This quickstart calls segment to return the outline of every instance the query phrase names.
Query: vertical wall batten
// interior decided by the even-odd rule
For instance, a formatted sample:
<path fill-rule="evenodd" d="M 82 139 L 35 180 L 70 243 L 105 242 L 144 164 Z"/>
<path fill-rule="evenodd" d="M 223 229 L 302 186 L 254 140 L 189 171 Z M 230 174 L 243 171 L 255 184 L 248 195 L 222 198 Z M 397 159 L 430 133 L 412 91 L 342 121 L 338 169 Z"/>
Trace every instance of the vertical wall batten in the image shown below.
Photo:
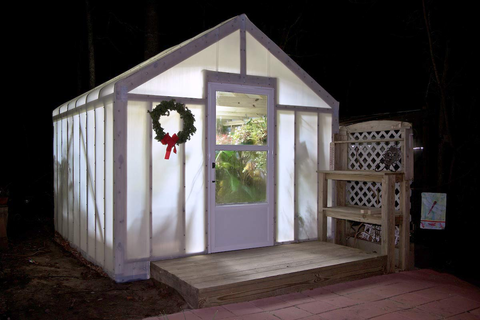
<path fill-rule="evenodd" d="M 113 206 L 114 192 L 114 174 L 113 143 L 114 139 L 113 120 L 113 102 L 107 102 L 105 106 L 106 118 L 106 123 L 105 128 L 106 132 L 105 139 L 106 145 L 105 164 L 106 168 L 105 175 L 106 186 L 105 199 L 105 239 L 106 239 L 105 243 L 106 248 L 105 252 L 106 270 L 111 274 L 113 273 L 115 264 L 114 259 L 114 245 L 113 238 L 114 216 Z"/>
<path fill-rule="evenodd" d="M 204 135 L 205 133 L 204 141 L 205 145 L 204 146 L 204 154 L 205 168 L 204 172 L 205 188 L 204 187 L 205 192 L 204 196 L 205 210 L 205 219 L 204 223 L 205 237 L 205 251 L 209 253 L 209 231 L 208 233 L 209 227 L 209 201 L 208 188 L 210 180 L 209 179 L 209 166 L 210 162 L 209 153 L 205 151 L 208 150 L 208 138 L 209 128 L 208 123 L 209 111 L 208 104 L 209 106 L 208 89 L 208 82 L 204 87 L 204 96 L 203 96 L 206 100 L 204 107 Z"/>
<path fill-rule="evenodd" d="M 114 268 L 115 278 L 121 278 L 124 270 L 125 250 L 126 225 L 125 223 L 127 202 L 127 198 L 125 193 L 127 184 L 126 175 L 126 164 L 127 146 L 126 142 L 127 134 L 127 101 L 124 96 L 128 90 L 117 83 L 115 86 L 115 98 L 113 107 L 114 143 L 113 151 L 114 155 L 113 159 L 114 163 L 114 191 L 113 195 L 114 207 L 114 213 L 113 217 L 114 221 L 113 243 L 114 247 Z"/>
<path fill-rule="evenodd" d="M 103 158 L 103 173 L 104 171 L 103 180 L 103 213 L 104 211 L 103 220 L 103 250 L 104 254 L 103 259 L 103 264 L 104 268 L 107 268 L 107 233 L 106 235 L 107 212 L 106 214 L 107 208 L 106 198 L 107 186 L 106 178 L 107 170 L 106 160 L 107 154 L 107 145 L 106 141 L 107 137 L 107 110 L 106 103 L 103 103 L 103 148 L 104 157 Z"/>
<path fill-rule="evenodd" d="M 319 238 L 320 242 L 324 240 L 323 235 L 323 219 L 321 224 L 320 223 L 319 218 L 320 220 L 319 211 L 321 207 L 319 193 L 321 191 L 320 188 L 319 169 L 320 171 L 320 151 L 321 145 L 320 140 L 321 142 L 320 125 L 320 113 L 318 113 L 317 116 L 317 167 L 316 165 L 317 170 L 316 174 L 317 184 L 317 210 L 316 214 L 317 218 L 317 236 L 318 238 L 321 234 L 323 238 Z M 322 229 L 321 231 L 320 229 L 320 225 Z M 323 218 L 323 214 L 322 217 Z"/>
<path fill-rule="evenodd" d="M 86 239 L 86 252 L 88 256 L 89 248 L 89 194 L 89 186 L 90 182 L 89 167 L 89 143 L 91 143 L 88 138 L 89 132 L 88 128 L 89 122 L 88 109 L 86 109 L 85 114 L 85 144 L 86 178 L 86 217 L 86 235 L 85 233 Z"/>
<path fill-rule="evenodd" d="M 72 113 L 73 123 L 73 164 L 74 162 L 73 169 L 74 167 L 73 180 L 74 184 L 73 186 L 74 206 L 73 210 L 74 214 L 74 237 L 73 241 L 76 246 L 79 247 L 80 241 L 80 201 L 79 203 L 80 196 L 79 192 L 80 182 L 79 167 L 80 163 L 79 154 L 80 137 L 79 130 L 79 115 Z"/>
<path fill-rule="evenodd" d="M 150 202 L 149 200 L 149 253 L 150 259 L 153 255 L 153 217 L 152 200 L 153 194 L 152 196 L 153 186 L 153 164 L 152 147 L 154 142 L 153 135 L 153 126 L 150 120 L 149 140 L 150 140 L 148 151 L 149 150 L 148 158 L 149 160 L 149 187 L 148 189 Z M 152 111 L 154 107 L 152 102 L 150 104 L 149 111 Z"/>
<path fill-rule="evenodd" d="M 182 219 L 181 223 L 182 227 L 181 247 L 181 254 L 186 254 L 186 235 L 187 231 L 186 218 L 186 162 L 185 153 L 186 143 L 183 143 L 179 149 L 179 157 L 181 157 L 181 192 L 182 210 L 181 215 Z M 183 130 L 183 122 L 180 118 L 180 125 L 179 123 L 180 130 Z M 218 54 L 217 56 L 217 62 L 218 60 Z"/>
<path fill-rule="evenodd" d="M 63 179 L 64 173 L 62 157 L 63 147 L 63 121 L 61 118 L 59 121 L 59 151 L 58 155 L 59 171 L 59 181 L 58 179 L 59 187 L 59 193 L 58 191 L 59 196 L 58 209 L 59 207 L 58 224 L 58 230 L 57 230 L 63 237 Z"/>
<path fill-rule="evenodd" d="M 62 164 L 63 168 L 62 177 L 62 235 L 65 239 L 68 239 L 68 194 L 68 123 L 66 118 L 62 118 Z"/>
<path fill-rule="evenodd" d="M 94 184 L 91 185 L 94 189 L 93 195 L 94 205 L 94 242 L 95 246 L 94 251 L 94 258 L 97 262 L 98 264 L 97 249 L 97 221 L 98 217 L 97 198 L 97 184 L 96 186 L 97 180 L 96 182 L 97 174 L 97 152 L 96 148 L 97 144 L 96 138 L 97 140 L 97 134 L 96 130 L 97 126 L 97 119 L 96 110 L 94 107 L 93 111 L 94 119 L 93 129 L 94 135 L 94 142 L 93 146 L 94 154 L 93 160 L 94 172 Z"/>
<path fill-rule="evenodd" d="M 95 215 L 95 258 L 99 265 L 104 266 L 105 248 L 105 235 L 104 231 L 105 227 L 105 153 L 105 108 L 103 104 L 98 104 L 94 111 L 95 115 Z"/>
<path fill-rule="evenodd" d="M 293 191 L 294 197 L 294 241 L 297 242 L 299 241 L 299 231 L 298 210 L 298 206 L 297 183 L 297 176 L 298 178 L 297 169 L 297 111 L 294 111 L 294 170 L 293 174 L 294 188 L 294 193 Z"/>
<path fill-rule="evenodd" d="M 247 68 L 246 63 L 247 65 L 246 52 L 246 17 L 242 15 L 240 23 L 240 74 L 245 77 Z"/>
<path fill-rule="evenodd" d="M 63 237 L 69 241 L 73 241 L 72 240 L 70 236 L 70 208 L 71 210 L 70 203 L 71 199 L 70 194 L 70 170 L 71 166 L 70 159 L 70 136 L 71 138 L 70 131 L 70 125 L 69 118 L 68 115 L 65 119 L 67 132 L 66 133 L 66 143 L 67 141 L 66 148 L 66 178 L 67 186 L 66 184 L 67 190 L 67 222 L 66 220 L 67 229 L 66 233 Z M 68 104 L 67 106 L 67 112 L 68 110 Z"/>
<path fill-rule="evenodd" d="M 273 175 L 274 203 L 273 202 L 274 209 L 274 215 L 273 213 L 274 221 L 273 233 L 274 243 L 275 246 L 278 242 L 278 235 L 277 237 L 278 231 L 278 220 L 277 215 L 279 214 L 279 210 L 277 208 L 277 199 L 278 195 L 277 182 L 277 172 L 278 168 L 277 155 L 278 150 L 277 146 L 277 142 L 279 138 L 278 136 L 277 113 L 276 103 L 274 109 L 273 113 L 274 117 L 273 122 L 274 120 L 274 127 L 275 143 L 273 147 L 273 161 L 275 168 Z"/>
<path fill-rule="evenodd" d="M 55 231 L 58 231 L 57 216 L 58 218 L 58 206 L 57 202 L 59 198 L 58 193 L 58 164 L 57 157 L 58 153 L 57 146 L 58 137 L 57 128 L 57 121 L 53 121 L 53 130 L 54 134 L 53 139 L 53 161 L 54 183 L 54 227 Z"/>

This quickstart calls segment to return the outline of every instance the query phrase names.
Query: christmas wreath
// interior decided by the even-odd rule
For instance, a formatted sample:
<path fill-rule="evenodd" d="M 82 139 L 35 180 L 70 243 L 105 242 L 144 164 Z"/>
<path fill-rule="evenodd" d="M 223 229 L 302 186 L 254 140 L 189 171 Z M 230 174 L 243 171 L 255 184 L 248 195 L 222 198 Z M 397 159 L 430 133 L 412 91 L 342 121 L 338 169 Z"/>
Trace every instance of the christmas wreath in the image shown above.
<path fill-rule="evenodd" d="M 148 111 L 152 119 L 153 129 L 156 134 L 155 139 L 165 145 L 167 145 L 167 151 L 164 159 L 169 159 L 172 147 L 173 147 L 175 154 L 176 150 L 175 144 L 180 145 L 178 144 L 184 143 L 191 138 L 191 137 L 196 131 L 194 124 L 195 120 L 194 116 L 188 108 L 184 104 L 178 103 L 175 100 L 163 101 L 155 107 L 152 111 Z M 159 120 L 161 116 L 169 116 L 171 111 L 177 111 L 180 115 L 181 119 L 183 119 L 183 130 L 180 131 L 172 136 L 165 132 L 160 123 Z"/>

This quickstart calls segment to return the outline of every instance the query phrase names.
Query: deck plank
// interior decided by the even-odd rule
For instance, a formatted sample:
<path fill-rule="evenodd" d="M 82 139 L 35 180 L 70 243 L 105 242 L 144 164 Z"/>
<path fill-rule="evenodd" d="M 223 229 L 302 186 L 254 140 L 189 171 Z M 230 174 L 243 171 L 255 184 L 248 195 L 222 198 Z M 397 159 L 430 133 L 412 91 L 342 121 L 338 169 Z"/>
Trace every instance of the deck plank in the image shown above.
<path fill-rule="evenodd" d="M 330 284 L 384 273 L 386 262 L 385 255 L 369 254 L 357 249 L 324 242 L 313 241 L 308 242 L 221 253 L 154 262 L 151 263 L 151 276 L 157 280 L 163 282 L 179 291 L 191 306 L 197 308 L 250 300 L 307 289 Z"/>

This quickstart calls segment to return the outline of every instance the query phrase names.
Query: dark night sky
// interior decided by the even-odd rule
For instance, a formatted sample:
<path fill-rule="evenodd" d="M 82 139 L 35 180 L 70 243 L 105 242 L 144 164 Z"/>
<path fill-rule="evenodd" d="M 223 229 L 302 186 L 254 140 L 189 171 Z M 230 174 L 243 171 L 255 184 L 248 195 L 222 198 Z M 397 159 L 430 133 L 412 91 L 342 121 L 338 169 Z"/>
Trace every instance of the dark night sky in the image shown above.
<path fill-rule="evenodd" d="M 182 1 L 159 2 L 160 51 L 186 40 L 232 17 L 243 13 L 340 102 L 340 120 L 353 116 L 420 109 L 426 105 L 426 96 L 433 93 L 430 56 L 421 0 L 340 0 L 314 1 L 298 0 L 279 5 L 279 1 L 198 1 L 193 4 Z M 8 56 L 4 61 L 8 70 L 7 103 L 3 105 L 0 120 L 0 135 L 4 145 L 0 162 L 0 185 L 11 183 L 12 192 L 19 196 L 42 196 L 50 199 L 52 195 L 52 130 L 51 111 L 61 104 L 88 90 L 87 39 L 85 0 L 69 1 L 38 1 L 26 4 L 21 2 L 4 10 L 5 17 L 12 15 L 14 21 L 5 26 L 4 49 Z M 459 1 L 441 1 L 425 0 L 431 21 L 434 51 L 439 61 L 444 56 L 446 47 L 451 48 L 449 85 L 455 97 L 457 122 L 471 121 L 478 104 L 478 34 L 476 11 Z M 130 1 L 90 0 L 94 25 L 97 85 L 144 61 L 144 10 L 146 0 Z"/>

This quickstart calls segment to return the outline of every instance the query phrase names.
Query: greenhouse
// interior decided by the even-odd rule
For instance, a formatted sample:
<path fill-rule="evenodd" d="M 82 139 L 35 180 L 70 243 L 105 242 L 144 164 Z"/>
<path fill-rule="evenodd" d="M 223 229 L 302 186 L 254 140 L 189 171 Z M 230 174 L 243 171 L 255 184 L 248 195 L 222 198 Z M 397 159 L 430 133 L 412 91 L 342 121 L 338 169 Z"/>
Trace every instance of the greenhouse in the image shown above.
<path fill-rule="evenodd" d="M 53 113 L 54 155 L 55 229 L 90 261 L 99 266 L 113 279 L 118 282 L 150 278 L 150 262 L 188 256 L 279 245 L 318 239 L 319 178 L 316 172 L 329 169 L 330 145 L 333 134 L 338 132 L 338 102 L 332 97 L 244 15 L 240 15 L 161 53 L 113 79 L 55 109 Z M 181 108 L 160 117 L 161 128 L 172 137 L 184 129 L 187 123 L 180 113 L 192 113 L 195 130 L 183 144 L 157 142 L 152 115 L 157 106 L 173 106 Z"/>

